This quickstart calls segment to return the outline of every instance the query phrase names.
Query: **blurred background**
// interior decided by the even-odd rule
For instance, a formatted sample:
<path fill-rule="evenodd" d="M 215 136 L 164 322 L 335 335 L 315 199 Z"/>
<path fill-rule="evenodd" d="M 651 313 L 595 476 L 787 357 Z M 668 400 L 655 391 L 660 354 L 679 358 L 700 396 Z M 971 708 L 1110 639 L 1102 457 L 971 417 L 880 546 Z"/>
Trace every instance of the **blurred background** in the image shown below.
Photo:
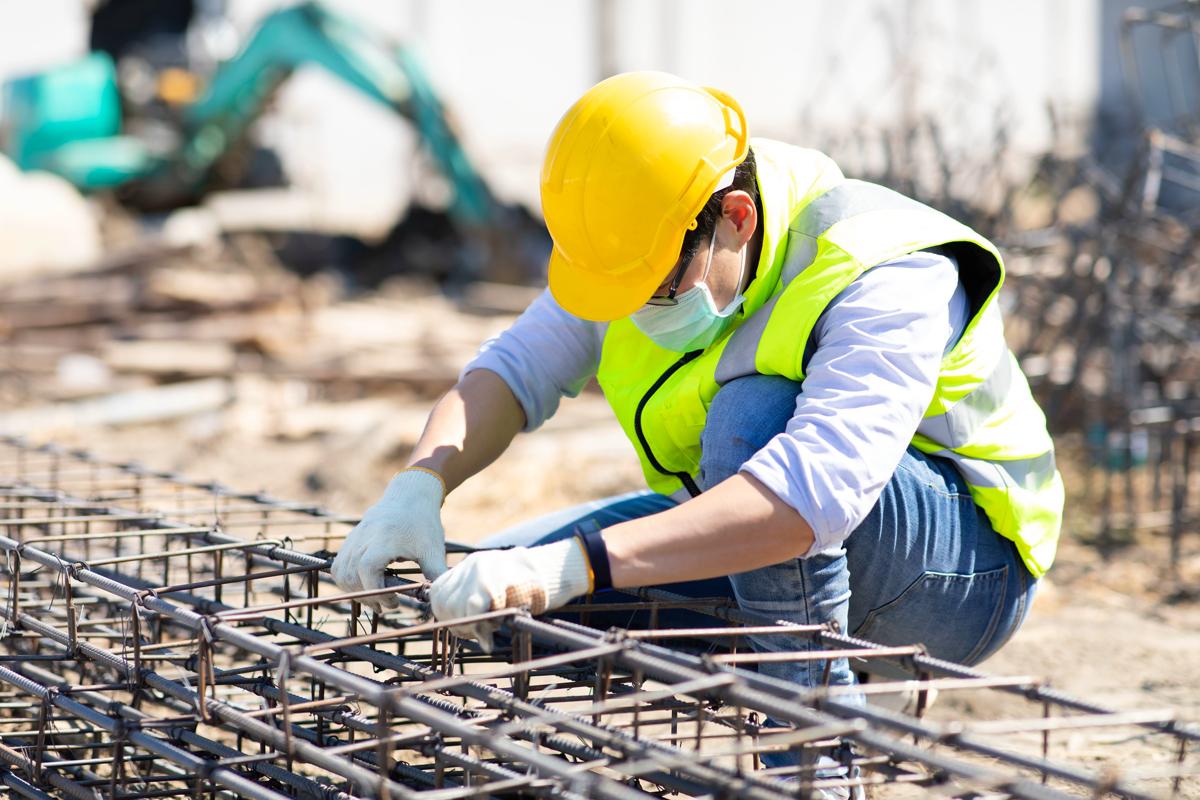
<path fill-rule="evenodd" d="M 356 513 L 372 502 L 419 435 L 426 411 L 484 339 L 506 327 L 540 288 L 549 245 L 536 198 L 542 148 L 559 115 L 591 84 L 618 71 L 661 68 L 728 91 L 743 103 L 754 134 L 823 149 L 851 176 L 880 182 L 963 219 L 1002 246 L 1010 274 L 1003 295 L 1009 338 L 1050 418 L 1069 492 L 1067 536 L 1029 625 L 997 659 L 1011 672 L 1033 672 L 1133 707 L 1151 695 L 1195 712 L 1200 705 L 1194 665 L 1200 662 L 1200 107 L 1200 3 L 1115 0 L 809 0 L 688 0 L 418 0 L 287 3 L 248 0 L 0 0 L 0 433 L 48 440 Z M 449 535 L 470 542 L 526 516 L 642 485 L 634 457 L 594 386 L 446 503 Z M 1119 628 L 1130 645 L 1114 654 L 1111 635 Z"/>

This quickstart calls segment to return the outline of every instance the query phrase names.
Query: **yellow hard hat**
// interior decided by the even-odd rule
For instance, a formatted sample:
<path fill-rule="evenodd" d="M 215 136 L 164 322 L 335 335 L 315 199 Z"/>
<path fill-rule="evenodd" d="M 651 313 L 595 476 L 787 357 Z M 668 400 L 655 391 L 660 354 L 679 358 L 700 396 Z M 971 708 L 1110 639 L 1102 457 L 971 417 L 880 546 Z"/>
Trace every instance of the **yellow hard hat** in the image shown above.
<path fill-rule="evenodd" d="M 746 158 L 749 143 L 745 117 L 739 105 L 728 95 L 662 72 L 631 72 L 612 77 L 591 88 L 563 116 L 550 138 L 541 174 L 541 198 L 544 216 L 554 243 L 549 265 L 549 286 L 556 300 L 570 313 L 589 320 L 608 321 L 631 315 L 649 299 L 677 262 L 685 233 L 696 225 L 695 219 L 724 176 Z"/>

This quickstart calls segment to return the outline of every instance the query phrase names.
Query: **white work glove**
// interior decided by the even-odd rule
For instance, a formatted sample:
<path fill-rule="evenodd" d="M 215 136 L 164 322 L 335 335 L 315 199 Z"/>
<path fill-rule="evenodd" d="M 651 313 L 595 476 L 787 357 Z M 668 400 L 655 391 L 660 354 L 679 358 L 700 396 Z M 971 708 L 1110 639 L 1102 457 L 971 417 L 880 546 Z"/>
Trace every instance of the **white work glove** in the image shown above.
<path fill-rule="evenodd" d="M 476 551 L 432 583 L 428 593 L 434 617 L 441 622 L 512 607 L 527 607 L 533 615 L 562 606 L 574 598 L 591 590 L 590 566 L 581 544 L 574 538 L 535 547 Z M 504 620 L 485 620 L 451 629 L 456 635 L 477 639 L 485 651 L 492 652 L 492 635 Z"/>
<path fill-rule="evenodd" d="M 380 589 L 384 588 L 384 569 L 394 561 L 416 561 L 426 578 L 433 579 L 447 571 L 443 525 L 440 518 L 440 510 L 444 495 L 444 483 L 438 474 L 422 468 L 409 468 L 397 474 L 389 484 L 380 500 L 366 511 L 358 524 L 347 536 L 332 565 L 331 574 L 338 587 L 346 592 Z M 398 607 L 399 601 L 390 593 L 363 598 L 362 602 L 378 611 Z"/>

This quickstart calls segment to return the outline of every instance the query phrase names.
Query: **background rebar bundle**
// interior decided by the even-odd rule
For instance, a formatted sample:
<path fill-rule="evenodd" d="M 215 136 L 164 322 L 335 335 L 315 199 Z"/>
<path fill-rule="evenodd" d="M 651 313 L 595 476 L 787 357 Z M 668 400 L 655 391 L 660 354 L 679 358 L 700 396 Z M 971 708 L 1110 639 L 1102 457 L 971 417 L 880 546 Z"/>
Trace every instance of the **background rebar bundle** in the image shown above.
<path fill-rule="evenodd" d="M 861 784 L 886 797 L 908 785 L 1041 798 L 1087 794 L 1144 797 L 1195 793 L 1199 731 L 1161 710 L 1114 711 L 1070 697 L 1029 676 L 994 677 L 926 655 L 920 645 L 881 647 L 823 627 L 787 626 L 748 616 L 724 602 L 696 601 L 649 589 L 603 604 L 590 600 L 546 618 L 505 610 L 504 644 L 489 655 L 426 617 L 420 578 L 411 567 L 395 570 L 393 589 L 405 601 L 401 610 L 381 617 L 363 612 L 362 593 L 340 594 L 325 574 L 329 558 L 354 521 L 321 510 L 124 464 L 103 463 L 86 453 L 0 440 L 0 547 L 5 553 L 0 675 L 0 782 L 22 797 L 439 797 L 529 796 L 630 798 L 647 795 L 776 797 Z M 911 713 L 855 703 L 846 686 L 806 690 L 758 675 L 752 665 L 765 659 L 826 659 L 842 654 L 873 678 L 860 689 L 871 699 L 911 693 Z M 1012 718 L 967 721 L 939 717 L 928 701 L 936 694 L 1005 693 L 1026 709 Z M 1072 762 L 1062 745 L 1063 736 L 1087 730 L 1118 731 L 1131 743 L 1104 769 Z M 658 612 L 681 605 L 708 617 L 704 629 L 662 629 L 655 624 Z M 629 612 L 649 627 L 596 630 L 587 620 L 600 613 Z M 782 637 L 808 646 L 761 654 L 748 646 L 751 637 Z M 846 769 L 817 772 L 817 754 L 832 754 Z"/>

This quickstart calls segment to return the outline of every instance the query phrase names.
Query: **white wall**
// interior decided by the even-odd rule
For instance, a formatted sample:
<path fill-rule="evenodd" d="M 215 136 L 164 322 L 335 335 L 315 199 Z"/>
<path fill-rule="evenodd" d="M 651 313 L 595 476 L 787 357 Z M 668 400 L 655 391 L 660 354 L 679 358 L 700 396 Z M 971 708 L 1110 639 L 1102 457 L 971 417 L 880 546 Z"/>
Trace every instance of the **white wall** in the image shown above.
<path fill-rule="evenodd" d="M 41 69 L 86 54 L 89 26 L 89 17 L 81 0 L 0 0 L 0 80 Z"/>
<path fill-rule="evenodd" d="M 1068 118 L 1090 115 L 1099 91 L 1099 0 L 776 0 L 576 0 L 491 3 L 484 0 L 408 0 L 398 33 L 427 56 L 431 73 L 462 120 L 472 152 L 482 157 L 505 191 L 534 201 L 542 145 L 559 116 L 581 92 L 601 77 L 605 62 L 617 70 L 664 69 L 731 92 L 744 105 L 755 133 L 787 139 L 885 126 L 928 115 L 939 119 L 961 146 L 989 141 L 997 113 L 1009 120 L 1014 148 L 1033 153 L 1048 147 L 1051 136 L 1045 107 L 1051 103 Z M 599 20 L 606 6 L 614 21 L 610 52 L 603 52 Z"/>
<path fill-rule="evenodd" d="M 542 146 L 560 114 L 609 67 L 619 69 L 663 68 L 728 91 L 743 102 L 755 133 L 789 139 L 820 140 L 832 132 L 872 130 L 932 114 L 962 147 L 987 147 L 997 112 L 1009 119 L 1016 147 L 1034 153 L 1050 144 L 1045 107 L 1052 103 L 1068 115 L 1087 116 L 1099 95 L 1099 0 L 741 0 L 412 0 L 333 0 L 332 5 L 361 18 L 375 32 L 418 49 L 469 145 L 501 196 L 535 204 Z M 261 131 L 280 147 L 292 177 L 328 197 L 328 212 L 347 226 L 377 227 L 404 207 L 412 144 L 403 125 L 325 75 L 301 73 L 286 90 Z M 0 0 L 0 77 L 17 67 L 42 65 L 81 49 L 80 0 Z M 243 33 L 279 0 L 227 0 L 231 20 Z M 606 13 L 613 24 L 607 41 L 599 33 Z"/>

